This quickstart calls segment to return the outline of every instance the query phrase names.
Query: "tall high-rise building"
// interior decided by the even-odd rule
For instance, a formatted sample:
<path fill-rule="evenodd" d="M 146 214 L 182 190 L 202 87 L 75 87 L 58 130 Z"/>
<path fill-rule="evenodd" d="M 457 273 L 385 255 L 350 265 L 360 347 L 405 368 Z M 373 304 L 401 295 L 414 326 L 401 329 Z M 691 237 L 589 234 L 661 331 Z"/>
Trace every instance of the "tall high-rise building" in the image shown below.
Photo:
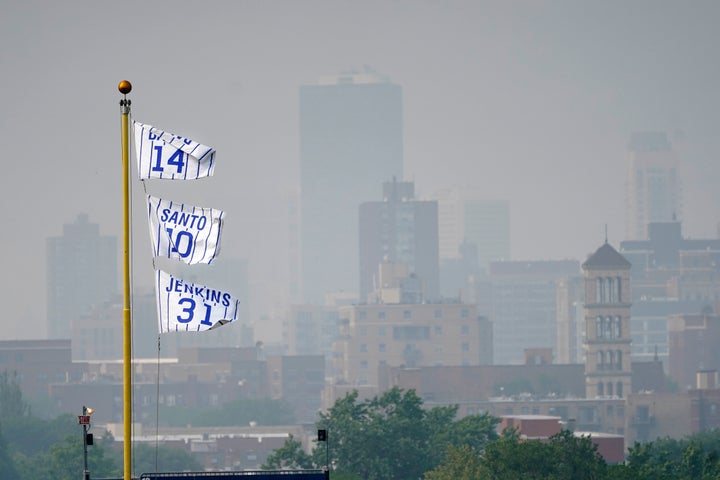
<path fill-rule="evenodd" d="M 372 72 L 363 72 L 321 78 L 317 84 L 300 87 L 300 115 L 301 245 L 301 288 L 305 303 L 320 303 L 325 293 L 337 291 L 358 292 L 358 210 L 360 203 L 378 196 L 382 182 L 394 177 L 403 179 L 403 129 L 401 88 L 384 77 Z"/>
<path fill-rule="evenodd" d="M 525 349 L 550 349 L 557 353 L 557 316 L 558 282 L 578 275 L 580 271 L 579 261 L 573 260 L 547 260 L 545 261 L 522 261 L 492 262 L 489 271 L 493 328 L 493 351 L 495 364 L 519 364 L 525 361 Z"/>
<path fill-rule="evenodd" d="M 582 264 L 585 281 L 584 308 L 586 331 L 585 339 L 586 357 L 585 362 L 586 398 L 624 396 L 632 393 L 631 336 L 631 307 L 630 262 L 619 253 L 609 244 L 605 243 Z"/>
<path fill-rule="evenodd" d="M 89 223 L 87 214 L 79 214 L 74 223 L 63 225 L 63 236 L 51 237 L 46 239 L 47 281 L 47 326 L 48 338 L 53 339 L 70 338 L 72 322 L 89 312 L 93 306 L 98 306 L 118 295 L 117 238 L 113 236 L 99 235 L 99 224 Z"/>
<path fill-rule="evenodd" d="M 399 182 L 394 180 L 383 184 L 383 201 L 362 202 L 359 209 L 359 239 L 360 301 L 366 301 L 369 294 L 378 288 L 379 265 L 384 262 L 407 264 L 410 273 L 416 275 L 422 284 L 423 299 L 434 301 L 439 299 L 438 219 L 437 202 L 414 200 L 414 184 L 410 182 Z"/>
<path fill-rule="evenodd" d="M 510 212 L 508 201 L 488 198 L 482 191 L 468 187 L 452 187 L 435 192 L 431 198 L 438 201 L 440 255 L 440 259 L 457 259 L 461 257 L 460 245 L 471 244 L 477 246 L 477 257 L 480 268 L 486 270 L 491 261 L 510 260 Z"/>
<path fill-rule="evenodd" d="M 678 171 L 678 160 L 667 135 L 661 132 L 640 132 L 632 135 L 628 145 L 629 157 L 626 191 L 626 239 L 631 240 L 646 240 L 648 236 L 648 224 L 655 222 L 672 222 L 682 220 L 682 200 L 681 181 Z"/>
<path fill-rule="evenodd" d="M 557 295 L 557 341 L 555 357 L 556 362 L 562 364 L 584 363 L 584 346 L 585 332 L 584 309 L 584 280 L 582 276 L 575 276 L 561 279 L 556 283 Z"/>

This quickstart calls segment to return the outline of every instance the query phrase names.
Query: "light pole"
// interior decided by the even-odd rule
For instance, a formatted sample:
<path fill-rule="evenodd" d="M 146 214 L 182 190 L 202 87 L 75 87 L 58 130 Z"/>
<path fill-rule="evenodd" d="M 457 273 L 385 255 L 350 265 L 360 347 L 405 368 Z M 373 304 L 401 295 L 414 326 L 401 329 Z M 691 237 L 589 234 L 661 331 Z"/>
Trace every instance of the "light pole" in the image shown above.
<path fill-rule="evenodd" d="M 329 478 L 330 465 L 329 464 L 329 450 L 328 437 L 328 433 L 327 429 L 318 429 L 318 442 L 324 441 L 326 449 L 326 463 L 325 468 L 326 478 Z"/>
<path fill-rule="evenodd" d="M 82 408 L 82 415 L 78 416 L 78 420 L 83 429 L 83 480 L 90 480 L 90 475 L 88 470 L 87 453 L 87 448 L 88 444 L 93 444 L 92 434 L 88 434 L 87 431 L 90 425 L 90 417 L 94 411 L 94 409 L 84 406 Z"/>

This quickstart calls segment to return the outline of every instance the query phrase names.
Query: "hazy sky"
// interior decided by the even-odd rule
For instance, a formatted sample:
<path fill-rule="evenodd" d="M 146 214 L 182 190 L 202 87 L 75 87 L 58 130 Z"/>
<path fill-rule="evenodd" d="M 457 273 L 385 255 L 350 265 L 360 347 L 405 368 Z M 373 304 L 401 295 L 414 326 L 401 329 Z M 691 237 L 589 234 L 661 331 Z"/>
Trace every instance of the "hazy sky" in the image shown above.
<path fill-rule="evenodd" d="M 61 234 L 63 225 L 85 211 L 105 234 L 120 235 L 122 226 L 119 95 L 116 84 L 125 77 L 133 83 L 132 117 L 213 146 L 218 150 L 216 177 L 186 185 L 153 184 L 153 193 L 227 210 L 222 255 L 249 258 L 253 290 L 259 295 L 253 312 L 269 311 L 275 298 L 269 285 L 286 274 L 286 199 L 298 186 L 298 88 L 322 76 L 370 66 L 403 87 L 405 128 L 405 173 L 421 195 L 449 185 L 470 184 L 486 190 L 488 197 L 510 200 L 512 249 L 514 259 L 582 259 L 603 241 L 605 224 L 615 246 L 624 238 L 625 147 L 631 131 L 660 130 L 670 132 L 684 163 L 685 203 L 684 232 L 691 237 L 715 236 L 720 213 L 718 194 L 720 139 L 720 69 L 716 49 L 720 42 L 720 2 L 714 1 L 298 1 L 2 1 L 0 28 L 2 91 L 0 132 L 5 166 L 2 178 L 4 281 L 1 296 L 6 326 L 1 338 L 36 338 L 45 335 L 45 237 Z M 150 285 L 149 243 L 144 216 L 139 214 L 135 229 L 136 285 Z M 137 180 L 135 199 L 142 200 Z"/>

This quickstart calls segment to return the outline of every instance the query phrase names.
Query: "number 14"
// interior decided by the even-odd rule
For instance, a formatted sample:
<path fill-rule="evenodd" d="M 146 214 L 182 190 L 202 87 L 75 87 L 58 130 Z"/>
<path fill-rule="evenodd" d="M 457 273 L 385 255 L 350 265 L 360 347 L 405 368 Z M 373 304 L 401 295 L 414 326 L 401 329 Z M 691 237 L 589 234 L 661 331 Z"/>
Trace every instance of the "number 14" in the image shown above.
<path fill-rule="evenodd" d="M 169 165 L 175 166 L 178 174 L 182 173 L 182 170 L 185 164 L 185 155 L 182 150 L 176 149 L 174 153 L 168 158 L 167 163 Z M 154 148 L 156 152 L 156 159 L 155 164 L 152 168 L 153 171 L 163 172 L 164 168 L 162 165 L 162 155 L 163 145 L 155 145 Z"/>

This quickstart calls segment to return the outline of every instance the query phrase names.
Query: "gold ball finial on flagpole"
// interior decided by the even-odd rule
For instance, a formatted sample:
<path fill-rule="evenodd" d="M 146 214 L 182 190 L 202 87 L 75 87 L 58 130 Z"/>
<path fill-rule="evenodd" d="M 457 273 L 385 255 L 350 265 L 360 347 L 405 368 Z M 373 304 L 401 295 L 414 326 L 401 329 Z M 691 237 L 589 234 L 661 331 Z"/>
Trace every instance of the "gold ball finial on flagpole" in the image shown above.
<path fill-rule="evenodd" d="M 121 93 L 126 95 L 127 94 L 131 92 L 132 88 L 132 86 L 130 82 L 126 80 L 121 80 L 118 85 L 118 89 Z"/>

